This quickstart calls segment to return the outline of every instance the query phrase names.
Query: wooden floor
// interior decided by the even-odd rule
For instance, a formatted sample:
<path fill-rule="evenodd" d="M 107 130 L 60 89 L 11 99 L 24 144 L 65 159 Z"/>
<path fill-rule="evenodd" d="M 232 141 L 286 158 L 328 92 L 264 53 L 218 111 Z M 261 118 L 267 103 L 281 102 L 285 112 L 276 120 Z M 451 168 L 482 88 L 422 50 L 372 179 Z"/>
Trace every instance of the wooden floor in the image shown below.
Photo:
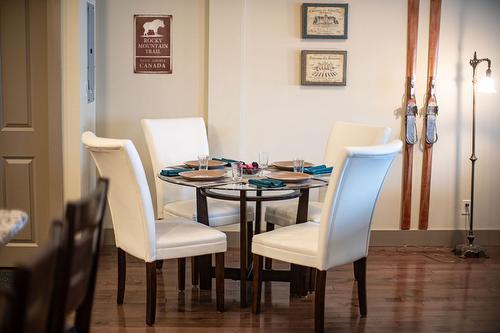
<path fill-rule="evenodd" d="M 489 248 L 491 259 L 458 259 L 446 248 L 424 248 L 420 247 L 390 248 L 377 247 L 370 250 L 367 267 L 368 314 L 366 318 L 359 318 L 355 284 L 351 264 L 330 271 L 327 276 L 325 325 L 327 332 L 399 332 L 453 332 L 500 333 L 500 247 Z M 250 308 L 239 309 L 239 284 L 235 281 L 226 280 L 225 297 L 227 310 L 223 313 L 215 312 L 215 292 L 201 292 L 196 287 L 191 289 L 189 263 L 187 269 L 186 292 L 177 292 L 176 262 L 172 260 L 166 262 L 162 271 L 158 271 L 158 300 L 156 324 L 153 328 L 145 326 L 145 272 L 144 263 L 127 256 L 127 281 L 123 306 L 116 306 L 116 248 L 106 247 L 100 265 L 93 315 L 93 332 L 287 332 L 313 332 L 314 294 L 301 298 L 289 298 L 289 287 L 287 283 L 272 282 L 264 285 L 263 312 L 259 315 L 252 315 Z M 233 267 L 238 263 L 238 253 L 232 249 L 226 255 L 226 262 Z M 286 268 L 286 264 L 278 264 L 277 267 Z"/>

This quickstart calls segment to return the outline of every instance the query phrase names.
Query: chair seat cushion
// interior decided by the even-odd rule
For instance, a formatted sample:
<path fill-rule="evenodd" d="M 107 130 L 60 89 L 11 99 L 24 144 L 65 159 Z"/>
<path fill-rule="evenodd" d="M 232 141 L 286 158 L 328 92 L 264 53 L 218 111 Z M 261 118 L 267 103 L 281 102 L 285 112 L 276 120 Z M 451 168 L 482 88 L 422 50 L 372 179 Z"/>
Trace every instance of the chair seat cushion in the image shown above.
<path fill-rule="evenodd" d="M 276 225 L 285 226 L 294 225 L 296 222 L 298 206 L 297 202 L 294 202 L 271 206 L 266 207 L 265 216 L 265 221 Z M 308 211 L 308 221 L 316 222 L 319 223 L 321 216 L 323 203 L 315 201 L 310 201 Z"/>
<path fill-rule="evenodd" d="M 308 222 L 304 223 L 298 224 L 277 229 L 272 231 L 259 234 L 254 236 L 252 240 L 252 252 L 255 254 L 291 263 L 312 267 L 316 267 L 318 252 L 319 224 L 314 222 Z"/>
<path fill-rule="evenodd" d="M 227 247 L 226 235 L 224 233 L 205 225 L 178 217 L 167 219 L 166 223 L 158 222 L 155 224 L 156 230 L 156 236 L 157 260 L 163 259 L 180 258 L 214 253 L 225 252 Z"/>
<path fill-rule="evenodd" d="M 239 223 L 240 218 L 239 211 L 239 202 L 230 202 L 219 200 L 207 199 L 208 206 L 209 222 L 210 227 L 216 227 L 231 224 Z M 163 212 L 164 216 L 172 215 L 184 217 L 193 221 L 197 221 L 196 204 L 195 200 L 183 200 L 165 204 Z M 247 209 L 247 220 L 251 222 L 254 218 L 253 209 Z"/>

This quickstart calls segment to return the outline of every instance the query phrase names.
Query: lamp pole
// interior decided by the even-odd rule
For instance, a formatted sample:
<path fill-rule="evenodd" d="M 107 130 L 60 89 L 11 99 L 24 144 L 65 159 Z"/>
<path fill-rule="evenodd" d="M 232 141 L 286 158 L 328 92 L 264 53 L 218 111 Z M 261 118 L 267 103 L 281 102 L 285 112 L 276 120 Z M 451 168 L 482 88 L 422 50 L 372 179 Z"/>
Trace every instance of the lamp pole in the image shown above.
<path fill-rule="evenodd" d="M 479 246 L 473 244 L 475 238 L 473 226 L 474 226 L 474 210 L 475 164 L 478 158 L 475 153 L 476 123 L 476 103 L 477 81 L 477 66 L 483 62 L 487 62 L 488 66 L 486 73 L 487 78 L 491 76 L 491 60 L 488 58 L 484 58 L 478 59 L 475 51 L 474 56 L 469 62 L 473 70 L 473 77 L 472 82 L 473 86 L 472 130 L 472 152 L 469 159 L 471 162 L 471 175 L 470 198 L 470 207 L 468 212 L 469 218 L 469 229 L 467 234 L 468 244 L 464 244 L 458 245 L 455 249 L 455 254 L 459 255 L 462 257 L 488 257 L 485 250 Z"/>

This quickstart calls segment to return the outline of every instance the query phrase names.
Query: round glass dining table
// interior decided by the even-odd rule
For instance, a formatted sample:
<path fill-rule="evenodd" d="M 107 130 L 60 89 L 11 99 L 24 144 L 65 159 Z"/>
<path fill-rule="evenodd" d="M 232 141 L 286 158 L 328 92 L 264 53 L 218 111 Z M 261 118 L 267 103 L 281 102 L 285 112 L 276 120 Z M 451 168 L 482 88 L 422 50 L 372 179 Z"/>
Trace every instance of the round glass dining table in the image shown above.
<path fill-rule="evenodd" d="M 179 176 L 165 176 L 160 174 L 159 178 L 166 182 L 183 186 L 194 187 L 196 191 L 197 222 L 209 225 L 209 218 L 207 202 L 207 198 L 231 201 L 238 201 L 240 205 L 240 269 L 225 268 L 225 278 L 240 280 L 240 307 L 246 307 L 248 303 L 252 273 L 251 241 L 253 233 L 257 234 L 261 232 L 262 202 L 285 200 L 299 198 L 296 223 L 303 223 L 307 221 L 309 196 L 310 189 L 328 186 L 329 175 L 313 176 L 308 180 L 294 183 L 288 182 L 281 187 L 258 187 L 249 183 L 249 179 L 261 179 L 278 170 L 271 168 L 264 170 L 262 175 L 244 175 L 242 180 L 234 181 L 231 177 L 231 172 L 230 168 L 225 168 L 225 176 L 221 179 L 210 181 L 192 181 Z M 292 264 L 289 271 L 267 269 L 263 271 L 263 281 L 289 281 L 291 295 L 298 296 L 305 296 L 310 291 L 314 289 L 310 271 L 304 267 Z M 210 290 L 213 270 L 211 266 L 211 255 L 201 256 L 196 259 L 198 267 L 200 283 L 200 289 Z M 248 202 L 255 202 L 255 221 L 247 221 Z M 274 225 L 266 224 L 266 231 L 274 230 Z"/>

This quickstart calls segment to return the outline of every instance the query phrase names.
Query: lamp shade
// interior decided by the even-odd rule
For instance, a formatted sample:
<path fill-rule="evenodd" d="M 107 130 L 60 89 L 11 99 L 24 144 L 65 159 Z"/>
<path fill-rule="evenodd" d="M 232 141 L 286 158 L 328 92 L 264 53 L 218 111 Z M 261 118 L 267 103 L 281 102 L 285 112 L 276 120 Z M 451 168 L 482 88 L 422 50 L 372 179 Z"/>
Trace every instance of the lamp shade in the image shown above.
<path fill-rule="evenodd" d="M 495 93 L 498 91 L 496 91 L 493 78 L 490 76 L 484 76 L 479 80 L 478 87 L 478 91 L 485 93 Z"/>

